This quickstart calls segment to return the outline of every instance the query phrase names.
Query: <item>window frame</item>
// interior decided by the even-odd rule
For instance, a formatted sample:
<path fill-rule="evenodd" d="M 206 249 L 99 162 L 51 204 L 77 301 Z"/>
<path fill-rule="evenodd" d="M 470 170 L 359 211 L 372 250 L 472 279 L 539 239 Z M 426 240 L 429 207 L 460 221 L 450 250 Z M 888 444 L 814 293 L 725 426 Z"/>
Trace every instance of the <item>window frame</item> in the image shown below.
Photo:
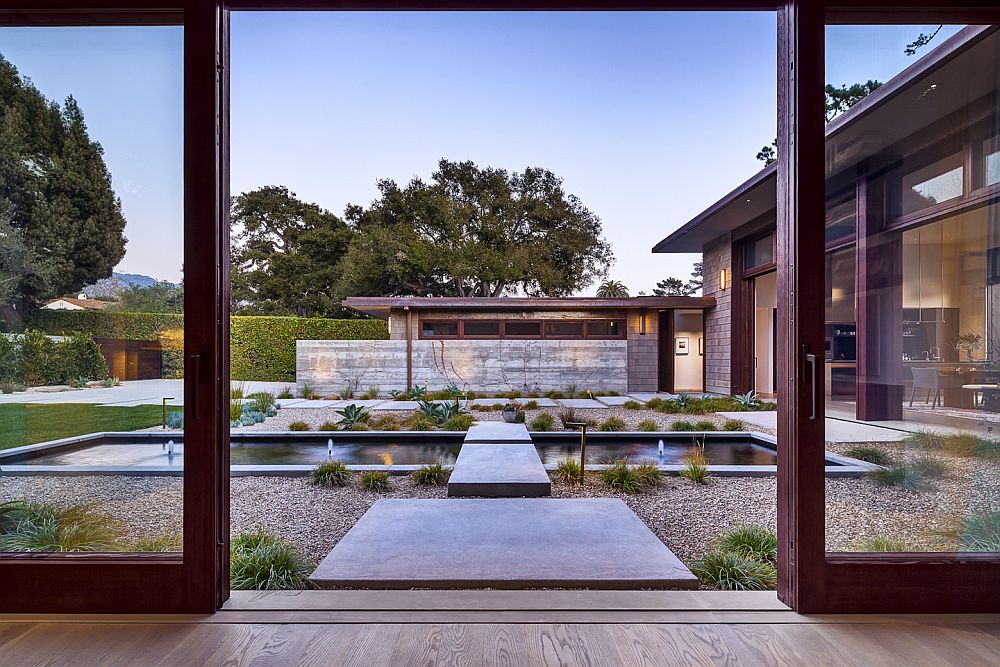
<path fill-rule="evenodd" d="M 462 321 L 458 319 L 440 318 L 429 318 L 425 319 L 421 317 L 418 322 L 418 338 L 422 340 L 452 340 L 462 338 Z M 454 335 L 448 334 L 440 335 L 436 334 L 428 335 L 424 333 L 424 324 L 439 324 L 441 323 L 451 324 L 454 323 L 456 332 Z"/>

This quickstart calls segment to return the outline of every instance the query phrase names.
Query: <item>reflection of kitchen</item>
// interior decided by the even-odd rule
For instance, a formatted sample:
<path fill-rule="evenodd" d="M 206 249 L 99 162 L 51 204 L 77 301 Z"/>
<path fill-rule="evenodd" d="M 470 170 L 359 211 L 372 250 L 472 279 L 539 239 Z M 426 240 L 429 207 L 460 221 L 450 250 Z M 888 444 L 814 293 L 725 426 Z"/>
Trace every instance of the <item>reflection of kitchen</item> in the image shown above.
<path fill-rule="evenodd" d="M 854 281 L 855 251 L 853 247 L 828 253 L 826 260 L 826 282 L 827 286 L 825 351 L 827 364 L 825 368 L 826 394 L 832 400 L 854 400 L 856 392 L 857 329 L 855 321 L 855 285 Z"/>

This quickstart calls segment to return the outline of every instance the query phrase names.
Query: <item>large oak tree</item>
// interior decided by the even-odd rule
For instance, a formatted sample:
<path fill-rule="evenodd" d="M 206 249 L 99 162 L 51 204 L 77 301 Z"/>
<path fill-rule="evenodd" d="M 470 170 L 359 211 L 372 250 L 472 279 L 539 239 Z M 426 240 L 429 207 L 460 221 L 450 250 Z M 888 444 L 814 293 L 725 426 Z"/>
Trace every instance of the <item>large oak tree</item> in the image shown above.
<path fill-rule="evenodd" d="M 605 275 L 613 257 L 609 243 L 603 238 L 601 220 L 584 206 L 576 196 L 565 192 L 561 179 L 548 170 L 535 167 L 516 172 L 441 159 L 429 183 L 417 177 L 403 188 L 390 180 L 379 181 L 380 197 L 368 207 L 349 206 L 345 216 L 357 233 L 343 262 L 340 290 L 346 295 L 405 295 L 493 297 L 520 292 L 529 295 L 558 296 L 572 294 Z"/>
<path fill-rule="evenodd" d="M 124 257 L 126 241 L 124 234 L 125 222 L 119 199 L 115 196 L 100 144 L 90 139 L 81 109 L 71 96 L 61 106 L 47 100 L 28 80 L 21 78 L 13 65 L 0 56 L 0 205 L 4 242 L 16 245 L 16 252 L 0 253 L 0 278 L 4 283 L 4 301 L 0 304 L 7 316 L 27 309 L 48 298 L 78 291 L 81 287 L 111 275 L 113 267 Z"/>

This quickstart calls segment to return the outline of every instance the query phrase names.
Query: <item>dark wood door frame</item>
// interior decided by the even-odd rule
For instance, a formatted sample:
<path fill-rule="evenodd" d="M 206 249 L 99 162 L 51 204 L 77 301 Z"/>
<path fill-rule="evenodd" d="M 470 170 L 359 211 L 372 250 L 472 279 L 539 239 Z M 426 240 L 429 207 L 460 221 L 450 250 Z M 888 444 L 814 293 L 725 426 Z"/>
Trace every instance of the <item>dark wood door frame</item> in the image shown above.
<path fill-rule="evenodd" d="M 1000 612 L 1000 565 L 996 554 L 913 553 L 899 554 L 826 553 L 825 546 L 825 483 L 823 448 L 813 444 L 825 442 L 823 372 L 825 316 L 825 281 L 816 279 L 816 267 L 824 267 L 824 226 L 806 222 L 823 219 L 825 194 L 825 147 L 823 103 L 825 32 L 823 4 L 805 0 L 786 0 L 778 15 L 778 238 L 779 352 L 778 476 L 779 598 L 802 613 Z M 840 23 L 1000 23 L 1000 8 L 959 9 L 922 2 L 898 3 L 873 11 L 847 2 L 829 16 Z"/>
<path fill-rule="evenodd" d="M 220 3 L 213 0 L 190 0 L 169 4 L 154 2 L 28 0 L 22 4 L 6 3 L 0 25 L 94 26 L 99 25 L 175 25 L 184 20 L 184 220 L 185 318 L 185 452 L 183 554 L 134 553 L 82 554 L 0 554 L 0 578 L 4 583 L 0 612 L 93 613 L 211 613 L 228 594 L 227 558 L 220 557 L 228 548 L 228 430 L 217 416 L 228 399 L 228 306 L 227 173 L 224 169 L 225 132 L 219 121 L 226 116 L 221 83 L 223 14 Z"/>
<path fill-rule="evenodd" d="M 674 310 L 660 310 L 658 314 L 658 349 L 657 353 L 658 361 L 658 391 L 673 393 L 675 386 L 674 378 L 675 363 L 673 346 L 674 330 Z"/>

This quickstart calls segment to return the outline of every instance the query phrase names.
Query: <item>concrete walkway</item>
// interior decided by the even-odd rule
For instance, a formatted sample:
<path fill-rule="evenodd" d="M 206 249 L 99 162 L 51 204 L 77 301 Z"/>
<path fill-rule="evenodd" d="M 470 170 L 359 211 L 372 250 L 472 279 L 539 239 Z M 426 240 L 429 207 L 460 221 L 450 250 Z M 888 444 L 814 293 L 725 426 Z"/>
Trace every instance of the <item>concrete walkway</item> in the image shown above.
<path fill-rule="evenodd" d="M 547 496 L 551 494 L 550 480 L 527 430 L 523 424 L 509 424 L 501 422 L 485 422 L 473 426 L 468 432 L 450 477 L 448 485 L 448 495 L 453 497 L 472 496 L 496 498 L 503 497 L 532 497 Z"/>
<path fill-rule="evenodd" d="M 386 589 L 433 588 L 541 588 L 582 587 L 598 589 L 697 588 L 698 580 L 621 499 L 517 499 L 386 499 L 377 501 L 340 541 L 309 578 L 320 587 L 366 587 Z"/>

